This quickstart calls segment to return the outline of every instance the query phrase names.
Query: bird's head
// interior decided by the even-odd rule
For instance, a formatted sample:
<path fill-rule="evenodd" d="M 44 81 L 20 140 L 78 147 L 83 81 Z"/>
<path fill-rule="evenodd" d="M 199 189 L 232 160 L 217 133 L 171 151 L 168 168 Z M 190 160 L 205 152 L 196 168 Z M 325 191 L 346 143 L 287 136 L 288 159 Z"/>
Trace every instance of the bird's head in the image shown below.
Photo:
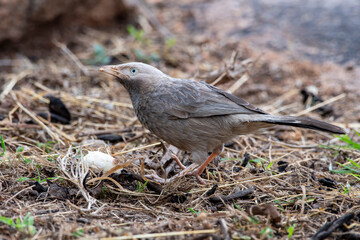
<path fill-rule="evenodd" d="M 118 65 L 110 65 L 101 67 L 99 70 L 100 71 L 113 76 L 117 78 L 126 88 L 134 88 L 144 86 L 148 86 L 149 87 L 156 84 L 163 79 L 168 76 L 156 68 L 144 63 L 136 62 L 132 62 Z"/>

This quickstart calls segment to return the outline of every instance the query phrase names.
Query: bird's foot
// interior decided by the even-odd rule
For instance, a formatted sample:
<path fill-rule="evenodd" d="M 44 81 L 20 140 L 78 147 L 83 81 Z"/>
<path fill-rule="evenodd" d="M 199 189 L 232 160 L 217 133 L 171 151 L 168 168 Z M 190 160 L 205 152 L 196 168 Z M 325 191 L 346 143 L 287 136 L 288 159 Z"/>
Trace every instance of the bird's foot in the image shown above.
<path fill-rule="evenodd" d="M 185 177 L 186 175 L 189 176 L 195 176 L 199 182 L 203 185 L 207 184 L 205 182 L 200 176 L 198 168 L 198 164 L 193 163 L 192 165 L 191 163 L 191 165 L 187 167 L 178 174 L 182 174 L 180 173 L 185 172 Z"/>
<path fill-rule="evenodd" d="M 145 175 L 145 178 L 154 182 L 159 183 L 165 183 L 166 179 L 163 178 L 157 175 L 157 174 L 154 170 L 152 174 Z"/>
<path fill-rule="evenodd" d="M 186 166 L 183 165 L 176 155 L 177 154 L 175 154 L 171 152 L 171 155 L 172 157 L 180 167 L 183 171 L 184 170 L 186 169 Z"/>
<path fill-rule="evenodd" d="M 162 178 L 155 173 L 153 173 L 149 175 L 145 175 L 146 178 L 152 181 L 163 184 L 168 183 L 170 183 L 177 180 L 179 178 L 186 176 L 195 176 L 200 183 L 204 185 L 206 184 L 204 180 L 202 179 L 198 173 L 198 165 L 196 164 L 191 164 L 190 166 L 186 167 L 181 171 L 177 174 L 170 178 L 166 179 Z"/>
<path fill-rule="evenodd" d="M 184 166 L 181 162 L 177 157 L 175 154 L 172 154 L 173 159 L 176 161 L 182 170 L 182 172 L 183 172 L 187 173 L 189 174 L 187 174 L 185 175 L 191 175 L 195 176 L 200 183 L 204 185 L 206 184 L 205 182 L 200 176 L 198 172 L 198 168 L 194 169 L 190 174 L 188 171 L 190 167 L 191 169 L 193 164 L 188 167 Z M 178 174 L 181 174 L 181 171 L 180 173 Z"/>
<path fill-rule="evenodd" d="M 200 175 L 197 174 L 197 170 L 194 174 L 194 175 L 200 183 L 200 184 L 204 185 L 207 183 L 204 181 L 205 180 L 201 178 Z"/>

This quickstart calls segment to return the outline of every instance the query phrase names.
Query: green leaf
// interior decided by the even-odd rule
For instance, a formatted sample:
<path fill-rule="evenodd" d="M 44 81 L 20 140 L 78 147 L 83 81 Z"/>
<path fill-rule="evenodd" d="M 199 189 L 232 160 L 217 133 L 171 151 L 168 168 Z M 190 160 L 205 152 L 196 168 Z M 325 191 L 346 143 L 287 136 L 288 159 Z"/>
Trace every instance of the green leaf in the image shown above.
<path fill-rule="evenodd" d="M 30 178 L 26 177 L 21 177 L 17 179 L 17 181 L 22 182 L 24 181 L 31 180 Z"/>
<path fill-rule="evenodd" d="M 24 147 L 22 146 L 18 146 L 16 150 L 17 153 L 22 152 L 24 149 Z"/>
<path fill-rule="evenodd" d="M 0 222 L 2 222 L 20 231 L 28 234 L 33 235 L 37 232 L 35 227 L 34 224 L 34 218 L 32 217 L 31 216 L 29 211 L 25 216 L 22 221 L 19 217 L 14 221 L 13 219 L 1 216 L 0 217 Z"/>
<path fill-rule="evenodd" d="M 265 227 L 267 228 L 261 229 L 260 233 L 261 237 L 261 239 L 265 239 L 263 238 L 266 237 L 272 239 L 274 237 L 273 232 L 274 234 L 274 230 L 269 227 Z"/>
<path fill-rule="evenodd" d="M 357 168 L 359 169 L 360 172 L 360 165 L 354 161 L 348 158 L 347 159 L 348 161 Z"/>
<path fill-rule="evenodd" d="M 279 200 L 275 199 L 274 202 L 278 204 L 278 208 L 280 208 L 282 212 L 285 212 L 285 210 L 282 206 L 282 204 Z"/>
<path fill-rule="evenodd" d="M 133 37 L 136 41 L 141 43 L 144 42 L 145 33 L 144 30 L 140 29 L 139 30 L 137 29 L 132 25 L 128 25 L 127 28 L 128 33 Z"/>
<path fill-rule="evenodd" d="M 160 58 L 158 54 L 156 53 L 151 53 L 150 55 L 150 59 L 155 62 L 161 61 L 160 60 Z"/>
<path fill-rule="evenodd" d="M 18 217 L 16 220 L 16 228 L 21 231 L 24 232 L 26 232 L 32 235 L 36 233 L 36 230 L 34 226 L 33 227 L 34 222 L 34 218 L 30 216 L 30 212 L 28 212 L 22 222 Z"/>
<path fill-rule="evenodd" d="M 190 211 L 196 214 L 199 214 L 201 212 L 198 212 L 191 208 L 188 208 Z"/>
<path fill-rule="evenodd" d="M 356 174 L 349 173 L 351 174 L 348 174 L 354 177 L 359 181 L 360 181 L 360 175 Z"/>
<path fill-rule="evenodd" d="M 139 59 L 139 60 L 147 62 L 147 57 L 142 50 L 138 49 L 134 49 L 134 53 L 137 59 Z"/>
<path fill-rule="evenodd" d="M 175 37 L 171 37 L 167 39 L 166 42 L 166 49 L 171 49 L 176 43 L 176 38 Z"/>
<path fill-rule="evenodd" d="M 348 183 L 347 182 L 346 186 L 345 186 L 341 184 L 341 186 L 343 190 L 343 194 L 348 194 L 350 192 L 351 188 L 350 184 Z"/>
<path fill-rule="evenodd" d="M 352 141 L 350 137 L 346 135 L 335 135 L 335 137 L 343 141 L 344 142 L 348 143 L 351 148 L 358 150 L 360 150 L 360 144 L 356 143 L 357 142 Z"/>
<path fill-rule="evenodd" d="M 4 136 L 0 135 L 0 140 L 1 146 L 3 150 L 3 153 L 0 154 L 0 156 L 5 154 L 6 150 L 5 144 L 3 138 L 3 137 Z"/>
<path fill-rule="evenodd" d="M 2 216 L 0 216 L 0 222 L 1 222 L 8 225 L 12 227 L 15 227 L 15 223 L 14 223 L 13 219 Z"/>
<path fill-rule="evenodd" d="M 249 217 L 252 223 L 259 224 L 260 222 L 258 218 L 254 216 L 251 216 Z"/>
<path fill-rule="evenodd" d="M 250 164 L 251 162 L 256 163 L 257 166 L 262 166 L 266 161 L 266 160 L 261 158 L 258 158 L 254 159 L 250 159 L 249 162 Z"/>
<path fill-rule="evenodd" d="M 292 224 L 294 225 L 291 225 L 286 229 L 288 233 L 288 239 L 292 239 L 291 238 L 293 235 L 296 224 Z"/>
<path fill-rule="evenodd" d="M 360 132 L 358 132 L 355 130 L 354 130 L 356 134 L 360 137 Z"/>
<path fill-rule="evenodd" d="M 148 179 L 143 185 L 139 180 L 138 183 L 137 190 L 138 192 L 142 192 L 145 188 L 148 182 Z"/>
<path fill-rule="evenodd" d="M 272 163 L 271 161 L 269 165 L 268 163 L 267 170 L 270 170 L 271 166 L 273 165 L 274 161 L 272 161 Z"/>
<path fill-rule="evenodd" d="M 358 169 L 354 169 L 349 166 L 342 164 L 337 162 L 338 164 L 344 168 L 344 169 L 356 174 L 359 174 L 360 173 Z"/>
<path fill-rule="evenodd" d="M 109 56 L 107 56 L 105 47 L 103 45 L 99 44 L 94 44 L 93 48 L 94 50 L 94 64 L 100 64 L 105 65 L 110 63 L 111 59 Z"/>
<path fill-rule="evenodd" d="M 253 239 L 249 236 L 241 236 L 240 239 L 245 240 L 250 240 Z"/>
<path fill-rule="evenodd" d="M 28 212 L 24 218 L 23 221 L 24 224 L 28 225 L 32 225 L 34 224 L 34 220 L 33 217 L 30 216 L 30 212 Z"/>
<path fill-rule="evenodd" d="M 106 49 L 103 45 L 96 43 L 93 46 L 93 58 L 91 59 L 86 59 L 83 61 L 87 64 L 92 65 L 106 65 L 110 63 L 111 61 L 111 57 L 107 55 Z"/>
<path fill-rule="evenodd" d="M 75 237 L 79 237 L 83 236 L 84 232 L 84 230 L 82 229 L 81 229 L 77 230 L 77 231 L 72 233 L 72 236 Z"/>
<path fill-rule="evenodd" d="M 39 148 L 43 149 L 46 153 L 50 153 L 53 149 L 53 145 L 57 142 L 53 141 L 49 141 L 45 143 L 37 142 L 36 144 Z"/>

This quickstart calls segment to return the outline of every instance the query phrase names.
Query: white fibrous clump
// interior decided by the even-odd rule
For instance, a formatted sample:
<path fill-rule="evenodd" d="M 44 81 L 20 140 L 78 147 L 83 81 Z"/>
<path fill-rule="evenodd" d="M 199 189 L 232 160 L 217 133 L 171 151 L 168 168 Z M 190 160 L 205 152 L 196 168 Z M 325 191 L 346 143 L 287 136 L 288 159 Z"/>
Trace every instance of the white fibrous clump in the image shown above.
<path fill-rule="evenodd" d="M 114 160 L 116 159 L 109 155 L 99 151 L 89 151 L 87 155 L 84 158 L 84 163 L 88 165 L 92 169 L 106 172 L 115 166 Z M 120 170 L 117 170 L 116 173 L 120 173 Z"/>

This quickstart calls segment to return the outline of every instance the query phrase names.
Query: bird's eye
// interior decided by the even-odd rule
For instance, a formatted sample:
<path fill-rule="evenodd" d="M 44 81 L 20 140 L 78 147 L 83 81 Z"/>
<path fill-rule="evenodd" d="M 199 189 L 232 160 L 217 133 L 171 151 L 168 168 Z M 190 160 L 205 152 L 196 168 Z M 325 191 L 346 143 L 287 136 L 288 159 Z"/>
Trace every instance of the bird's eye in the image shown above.
<path fill-rule="evenodd" d="M 130 72 L 133 74 L 136 74 L 138 72 L 137 69 L 133 68 L 131 70 L 130 68 Z"/>

